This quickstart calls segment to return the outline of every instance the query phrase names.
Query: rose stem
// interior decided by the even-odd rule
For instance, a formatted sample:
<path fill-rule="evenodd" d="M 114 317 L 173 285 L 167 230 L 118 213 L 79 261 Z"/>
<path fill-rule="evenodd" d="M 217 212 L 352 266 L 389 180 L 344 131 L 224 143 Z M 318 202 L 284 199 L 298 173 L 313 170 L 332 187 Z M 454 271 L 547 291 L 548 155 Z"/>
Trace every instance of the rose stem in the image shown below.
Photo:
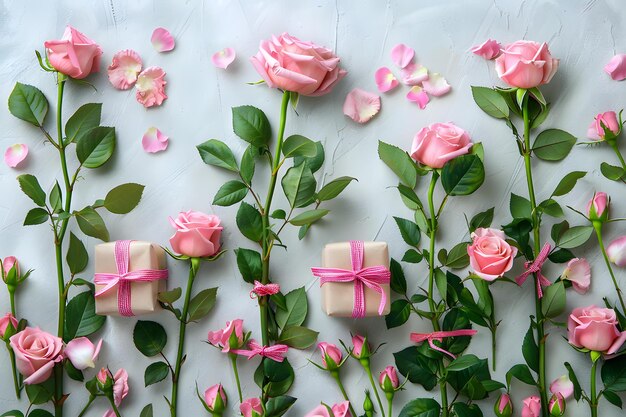
<path fill-rule="evenodd" d="M 346 391 L 341 381 L 340 376 L 338 370 L 333 370 L 335 371 L 330 371 L 330 372 L 332 376 L 335 380 L 345 400 L 348 401 L 349 405 L 350 412 L 352 416 L 357 416 L 357 415 L 350 400 Z"/>
<path fill-rule="evenodd" d="M 236 382 L 238 393 L 239 398 L 239 402 L 242 403 L 243 401 L 242 393 L 238 371 L 237 364 L 237 355 L 232 353 L 229 353 L 229 359 L 230 357 L 232 367 Z"/>
<path fill-rule="evenodd" d="M 590 382 L 590 386 L 591 390 L 590 394 L 591 396 L 589 404 L 590 405 L 591 417 L 597 417 L 598 405 L 598 397 L 596 393 L 596 373 L 597 375 L 596 369 L 599 357 L 595 357 L 595 360 L 592 354 L 592 362 Z"/>
<path fill-rule="evenodd" d="M 602 233 L 601 229 L 603 225 L 599 222 L 593 222 L 593 226 L 595 230 L 600 248 L 606 265 L 613 282 L 615 288 L 622 308 L 622 314 L 626 313 L 626 307 L 622 296 L 622 292 L 618 284 L 615 276 L 603 242 Z"/>
<path fill-rule="evenodd" d="M 384 408 L 380 397 L 378 391 L 377 387 L 372 374 L 371 368 L 369 364 L 365 364 L 362 366 L 366 369 L 365 370 L 368 375 L 370 383 L 374 391 L 380 410 L 382 416 L 385 417 Z M 391 417 L 391 415 L 388 416 Z"/>

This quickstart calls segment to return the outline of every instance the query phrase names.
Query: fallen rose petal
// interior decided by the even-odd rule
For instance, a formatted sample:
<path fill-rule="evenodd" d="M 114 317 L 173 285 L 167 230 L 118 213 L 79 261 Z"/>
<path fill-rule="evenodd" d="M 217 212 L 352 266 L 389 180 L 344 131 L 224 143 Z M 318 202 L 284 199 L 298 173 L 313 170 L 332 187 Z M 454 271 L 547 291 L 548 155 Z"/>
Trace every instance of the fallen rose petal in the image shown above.
<path fill-rule="evenodd" d="M 446 80 L 441 74 L 437 73 L 431 73 L 428 80 L 423 81 L 423 87 L 426 92 L 431 95 L 438 97 L 447 94 L 451 89 L 451 87 Z"/>
<path fill-rule="evenodd" d="M 387 92 L 393 89 L 398 86 L 399 82 L 389 68 L 383 67 L 376 71 L 375 76 L 375 80 L 378 88 L 380 92 Z"/>
<path fill-rule="evenodd" d="M 138 53 L 133 50 L 128 49 L 117 52 L 113 57 L 112 61 L 107 70 L 109 81 L 116 89 L 126 90 L 132 87 L 137 80 L 138 75 L 141 71 L 142 67 L 142 61 Z"/>
<path fill-rule="evenodd" d="M 235 60 L 236 56 L 235 49 L 228 47 L 213 54 L 211 59 L 214 65 L 219 68 L 225 69 Z"/>
<path fill-rule="evenodd" d="M 568 375 L 564 375 L 551 382 L 550 386 L 550 392 L 553 394 L 561 394 L 565 400 L 573 395 L 574 391 L 574 387 L 573 382 L 569 379 Z"/>
<path fill-rule="evenodd" d="M 166 74 L 162 68 L 154 66 L 146 69 L 139 74 L 136 84 L 136 100 L 147 108 L 156 105 L 161 105 L 164 100 L 168 98 L 165 92 L 165 88 L 166 82 L 164 78 Z"/>
<path fill-rule="evenodd" d="M 356 88 L 347 94 L 343 107 L 343 113 L 358 123 L 364 123 L 368 121 L 379 112 L 381 105 L 380 98 L 378 95 Z"/>
<path fill-rule="evenodd" d="M 427 68 L 419 64 L 411 63 L 401 70 L 403 82 L 407 85 L 412 86 L 417 85 L 428 79 L 429 77 Z"/>
<path fill-rule="evenodd" d="M 163 151 L 168 147 L 168 136 L 164 135 L 160 130 L 155 127 L 150 127 L 143 136 L 142 141 L 142 145 L 144 150 L 149 153 L 155 153 Z"/>
<path fill-rule="evenodd" d="M 497 41 L 491 39 L 487 39 L 486 41 L 479 45 L 477 45 L 471 48 L 471 52 L 484 58 L 490 60 L 494 59 L 500 55 L 502 47 Z"/>
<path fill-rule="evenodd" d="M 169 31 L 165 28 L 159 27 L 154 30 L 151 39 L 152 44 L 156 51 L 161 52 L 167 52 L 173 50 L 175 46 L 175 41 L 173 37 Z"/>
<path fill-rule="evenodd" d="M 620 81 L 626 79 L 626 54 L 617 54 L 605 65 L 604 69 L 611 77 L 614 80 Z"/>
<path fill-rule="evenodd" d="M 14 168 L 18 166 L 27 156 L 29 150 L 27 145 L 23 144 L 14 144 L 6 149 L 4 156 L 5 162 L 9 167 Z"/>
<path fill-rule="evenodd" d="M 429 101 L 429 97 L 422 87 L 418 86 L 413 86 L 410 90 L 406 97 L 410 101 L 417 103 L 419 105 L 420 109 L 424 109 Z"/>
<path fill-rule="evenodd" d="M 398 44 L 392 48 L 391 52 L 391 56 L 392 60 L 398 67 L 403 68 L 410 64 L 414 57 L 415 53 L 413 49 L 404 44 Z"/>

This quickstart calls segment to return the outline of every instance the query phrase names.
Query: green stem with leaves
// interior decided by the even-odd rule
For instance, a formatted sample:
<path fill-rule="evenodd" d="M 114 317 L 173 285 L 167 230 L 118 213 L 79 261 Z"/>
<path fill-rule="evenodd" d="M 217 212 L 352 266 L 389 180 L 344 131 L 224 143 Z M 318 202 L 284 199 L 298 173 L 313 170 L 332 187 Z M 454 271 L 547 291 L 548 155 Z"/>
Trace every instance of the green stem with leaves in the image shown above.
<path fill-rule="evenodd" d="M 369 363 L 362 363 L 363 366 L 368 376 L 370 383 L 372 387 L 379 406 L 380 412 L 383 417 L 385 417 L 385 414 L 383 405 L 372 373 Z M 391 417 L 391 415 L 388 416 Z"/>
<path fill-rule="evenodd" d="M 87 403 L 83 408 L 79 414 L 78 417 L 83 417 L 90 407 L 94 401 L 96 397 L 97 396 L 92 395 L 91 394 Z"/>
<path fill-rule="evenodd" d="M 330 371 L 331 375 L 335 380 L 345 400 L 349 402 L 349 406 L 350 412 L 352 416 L 357 416 L 357 414 L 354 409 L 351 401 L 350 400 L 341 380 L 338 369 L 334 371 Z"/>
<path fill-rule="evenodd" d="M 622 292 L 619 286 L 613 270 L 605 248 L 602 236 L 602 223 L 596 221 L 592 224 L 596 233 L 598 242 L 606 265 L 614 285 L 622 309 L 622 313 L 626 315 L 626 306 L 623 299 Z"/>
<path fill-rule="evenodd" d="M 229 352 L 229 356 L 231 363 L 234 375 L 236 382 L 238 392 L 239 402 L 242 403 L 243 401 L 242 391 L 240 381 L 237 364 L 237 359 L 238 355 Z"/>
<path fill-rule="evenodd" d="M 611 140 L 613 141 L 608 142 L 610 147 L 611 147 L 618 158 L 620 163 L 623 170 L 626 171 L 626 162 L 623 157 L 620 151 L 619 150 L 616 140 Z"/>
<path fill-rule="evenodd" d="M 115 403 L 114 399 L 111 395 L 111 397 L 108 397 L 109 402 L 116 417 L 121 417 L 121 415 L 117 406 Z"/>

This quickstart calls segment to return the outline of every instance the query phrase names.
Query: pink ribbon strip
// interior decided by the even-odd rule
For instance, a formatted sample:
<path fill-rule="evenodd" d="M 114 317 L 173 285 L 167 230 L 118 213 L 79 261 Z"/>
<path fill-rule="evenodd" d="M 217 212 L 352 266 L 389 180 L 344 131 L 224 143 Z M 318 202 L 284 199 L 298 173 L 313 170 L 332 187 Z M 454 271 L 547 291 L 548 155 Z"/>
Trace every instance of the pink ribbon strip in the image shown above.
<path fill-rule="evenodd" d="M 365 300 L 365 286 L 381 294 L 381 299 L 378 310 L 378 314 L 382 315 L 387 302 L 386 295 L 381 286 L 390 282 L 391 273 L 386 267 L 381 265 L 363 268 L 364 246 L 364 242 L 360 241 L 350 241 L 351 253 L 352 270 L 348 270 L 336 268 L 312 268 L 312 273 L 316 276 L 320 278 L 320 287 L 328 282 L 354 282 L 354 306 L 352 316 L 354 318 L 361 318 L 365 316 L 366 309 Z"/>
<path fill-rule="evenodd" d="M 279 284 L 271 283 L 267 284 L 263 284 L 255 280 L 254 282 L 254 286 L 250 293 L 250 298 L 255 298 L 255 294 L 258 297 L 276 294 L 280 292 L 280 288 Z"/>
<path fill-rule="evenodd" d="M 117 266 L 118 273 L 96 273 L 94 279 L 94 283 L 98 285 L 105 285 L 105 287 L 95 293 L 95 297 L 99 297 L 117 287 L 118 299 L 118 310 L 122 316 L 134 316 L 131 306 L 131 291 L 130 287 L 132 282 L 149 282 L 168 278 L 168 270 L 151 270 L 151 269 L 132 271 L 129 272 L 130 254 L 130 246 L 132 241 L 129 240 L 115 241 L 115 259 Z"/>
<path fill-rule="evenodd" d="M 541 272 L 543 264 L 547 259 L 551 249 L 551 246 L 547 241 L 533 262 L 527 261 L 524 265 L 526 269 L 523 273 L 516 277 L 516 281 L 519 286 L 523 285 L 528 276 L 536 272 L 538 278 L 537 283 L 537 292 L 538 298 L 542 298 L 543 296 L 542 286 L 548 286 L 552 284 Z"/>
<path fill-rule="evenodd" d="M 289 347 L 284 344 L 277 344 L 270 346 L 262 346 L 253 339 L 251 339 L 248 344 L 249 350 L 232 350 L 231 352 L 239 355 L 246 356 L 249 360 L 256 356 L 266 357 L 267 358 L 277 362 L 283 362 L 284 356 L 288 351 Z"/>
<path fill-rule="evenodd" d="M 464 336 L 474 336 L 477 332 L 476 330 L 468 329 L 460 329 L 462 330 L 446 331 L 438 331 L 430 333 L 411 333 L 410 337 L 411 341 L 418 343 L 428 341 L 429 345 L 432 349 L 443 353 L 449 356 L 456 360 L 456 356 L 450 352 L 434 344 L 433 341 L 443 342 L 443 338 L 451 337 Z"/>

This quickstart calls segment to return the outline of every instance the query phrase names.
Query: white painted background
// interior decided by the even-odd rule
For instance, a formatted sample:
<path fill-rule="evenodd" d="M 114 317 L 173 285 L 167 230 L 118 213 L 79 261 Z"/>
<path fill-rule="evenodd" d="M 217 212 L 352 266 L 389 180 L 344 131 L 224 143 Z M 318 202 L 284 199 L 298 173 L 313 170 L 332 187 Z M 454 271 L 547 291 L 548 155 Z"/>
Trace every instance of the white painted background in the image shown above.
<path fill-rule="evenodd" d="M 449 246 L 467 237 L 463 218 L 496 205 L 496 226 L 507 218 L 510 191 L 526 195 L 522 161 L 506 126 L 482 113 L 473 103 L 469 86 L 499 84 L 492 64 L 467 52 L 471 46 L 491 37 L 506 43 L 522 38 L 549 42 L 552 53 L 562 61 L 559 71 L 544 93 L 554 106 L 545 126 L 563 128 L 582 138 L 595 113 L 624 106 L 624 83 L 613 82 L 601 69 L 616 52 L 626 52 L 626 13 L 619 0 L 563 1 L 361 1 L 172 1 L 122 0 L 5 1 L 0 4 L 0 96 L 4 103 L 16 81 L 38 85 L 52 102 L 56 93 L 53 77 L 38 68 L 33 50 L 43 50 L 43 41 L 60 37 L 66 24 L 72 24 L 103 46 L 103 71 L 116 51 L 130 47 L 140 53 L 146 65 L 161 65 L 166 72 L 168 99 L 162 107 L 146 110 L 135 101 L 134 92 L 113 90 L 103 73 L 90 78 L 99 91 L 70 83 L 66 90 L 64 118 L 86 101 L 103 102 L 103 123 L 117 127 L 118 147 L 114 159 L 102 170 L 84 172 L 84 180 L 77 185 L 74 208 L 91 203 L 117 184 L 132 181 L 147 185 L 140 207 L 127 216 L 105 215 L 112 239 L 144 239 L 166 245 L 172 232 L 166 217 L 190 209 L 214 212 L 224 220 L 224 245 L 229 250 L 249 243 L 238 233 L 234 220 L 236 208 L 210 207 L 214 192 L 230 177 L 224 172 L 203 164 L 194 146 L 210 138 L 221 138 L 240 155 L 246 145 L 231 132 L 230 107 L 249 103 L 265 110 L 276 127 L 281 94 L 264 86 L 249 86 L 244 83 L 260 79 L 246 59 L 255 53 L 260 40 L 282 31 L 335 48 L 349 74 L 327 97 L 301 99 L 298 118 L 290 111 L 286 133 L 299 133 L 326 143 L 327 162 L 318 175 L 320 183 L 346 174 L 360 178 L 341 198 L 328 204 L 332 214 L 313 229 L 302 243 L 291 229 L 284 235 L 290 251 L 274 251 L 272 277 L 286 290 L 306 285 L 311 307 L 308 325 L 320 331 L 320 341 L 349 340 L 349 331 L 367 332 L 374 343 L 387 342 L 373 361 L 375 370 L 393 362 L 392 353 L 407 346 L 410 331 L 427 331 L 430 324 L 413 316 L 408 324 L 388 332 L 382 319 L 356 321 L 327 318 L 319 309 L 319 289 L 308 268 L 319 263 L 320 252 L 325 242 L 357 239 L 389 241 L 392 255 L 400 259 L 405 249 L 391 215 L 409 216 L 393 188 L 396 178 L 378 159 L 376 149 L 379 138 L 409 149 L 413 135 L 426 124 L 452 120 L 485 144 L 487 179 L 474 196 L 451 199 L 443 215 L 440 245 Z M 55 148 L 44 144 L 38 130 L 12 117 L 5 107 L 0 113 L 0 150 L 20 141 L 29 145 L 31 153 L 26 164 L 17 171 L 0 164 L 0 256 L 17 255 L 24 267 L 36 270 L 18 294 L 18 310 L 33 323 L 53 332 L 56 327 L 56 282 L 51 232 L 45 225 L 22 228 L 23 217 L 32 204 L 18 189 L 15 175 L 33 172 L 48 190 L 60 175 Z M 194 392 L 196 380 L 201 389 L 221 381 L 230 393 L 232 414 L 236 415 L 236 392 L 227 359 L 203 343 L 208 330 L 220 328 L 226 320 L 240 317 L 258 338 L 257 304 L 248 298 L 249 286 L 240 280 L 232 251 L 222 261 L 202 269 L 196 287 L 220 286 L 218 305 L 208 320 L 190 327 L 181 393 L 181 416 L 204 415 Z M 393 67 L 388 52 L 399 41 L 414 47 L 420 63 L 445 75 L 454 89 L 450 95 L 432 101 L 424 112 L 404 98 L 406 87 L 384 95 L 382 112 L 366 126 L 356 125 L 341 113 L 344 96 L 355 86 L 375 92 L 374 71 L 382 65 Z M 129 369 L 131 392 L 121 408 L 125 416 L 137 416 L 145 403 L 154 402 L 157 416 L 167 415 L 162 395 L 169 394 L 169 381 L 143 389 L 143 370 L 151 361 L 134 349 L 131 334 L 135 319 L 109 319 L 100 336 L 106 339 L 99 364 Z M 566 172 L 583 169 L 591 172 L 563 202 L 581 208 L 595 190 L 607 190 L 613 197 L 612 213 L 618 218 L 626 215 L 623 186 L 605 180 L 599 173 L 600 161 L 615 162 L 610 149 L 578 147 L 560 164 L 537 163 L 536 172 L 538 197 L 546 197 Z M 499 334 L 499 366 L 494 378 L 502 380 L 508 367 L 521 361 L 520 344 L 534 303 L 530 286 L 518 290 L 504 284 L 493 287 L 500 317 L 504 319 Z M 289 353 L 298 377 L 291 394 L 301 398 L 289 416 L 301 416 L 321 401 L 332 403 L 340 398 L 331 379 L 306 361 L 319 359 L 316 351 Z M 612 286 L 594 239 L 578 253 L 593 262 L 593 289 L 586 297 L 569 292 L 568 307 L 600 303 L 603 296 L 613 297 Z M 563 360 L 573 363 L 584 386 L 588 386 L 589 359 L 569 348 L 558 329 L 552 329 L 549 341 L 549 378 L 564 374 Z M 141 149 L 141 136 L 152 125 L 172 138 L 167 152 L 150 156 Z M 0 352 L 0 411 L 17 407 L 9 377 L 9 360 L 4 348 Z M 155 53 L 148 39 L 156 26 L 169 28 L 176 38 L 176 50 L 166 54 Z M 350 362 L 345 373 L 348 390 L 359 407 L 367 381 L 358 364 Z M 210 54 L 226 46 L 235 47 L 239 58 L 226 72 L 212 67 Z M 69 381 L 68 416 L 76 415 L 86 397 L 80 385 Z M 240 361 L 245 396 L 257 395 L 251 376 L 257 363 Z M 488 355 L 489 332 L 481 328 L 468 350 L 481 356 Z M 175 321 L 167 313 L 153 317 L 170 331 L 167 356 L 174 358 Z M 425 265 L 405 268 L 413 290 L 426 281 Z M 411 384 L 396 400 L 396 413 L 409 398 L 432 395 Z M 171 263 L 170 287 L 182 285 L 187 274 L 182 265 Z M 568 416 L 588 416 L 587 407 L 571 402 Z M 607 417 L 621 415 L 619 410 L 603 401 L 600 414 Z M 513 390 L 517 409 L 528 391 L 518 383 Z M 625 226 L 617 224 L 605 233 L 609 239 L 625 231 Z M 0 314 L 8 309 L 8 295 L 0 292 Z M 100 415 L 105 407 L 101 404 L 88 415 Z M 486 416 L 491 414 L 492 399 L 484 407 Z M 96 240 L 85 239 L 90 252 Z M 549 275 L 555 278 L 561 270 L 552 268 Z M 581 220 L 568 212 L 572 224 Z M 84 277 L 94 271 L 92 261 Z M 276 203 L 285 203 L 281 191 Z M 626 286 L 622 271 L 617 278 Z"/>

